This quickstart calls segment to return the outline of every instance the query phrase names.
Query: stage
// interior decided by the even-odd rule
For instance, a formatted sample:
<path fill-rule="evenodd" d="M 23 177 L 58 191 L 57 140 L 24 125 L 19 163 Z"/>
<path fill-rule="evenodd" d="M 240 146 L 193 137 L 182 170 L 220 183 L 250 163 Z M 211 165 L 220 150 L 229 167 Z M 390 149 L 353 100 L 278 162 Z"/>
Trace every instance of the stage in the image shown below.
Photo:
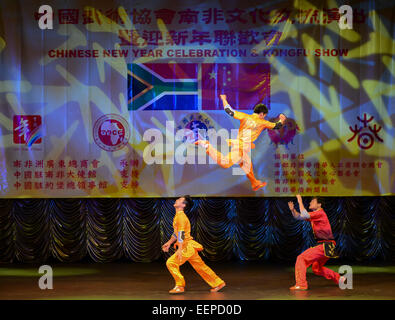
<path fill-rule="evenodd" d="M 395 265 L 373 265 L 367 266 L 353 265 L 353 289 L 341 290 L 332 282 L 313 274 L 310 268 L 307 274 L 307 279 L 309 283 L 309 290 L 292 293 L 288 288 L 294 284 L 294 270 L 292 265 L 281 265 L 253 262 L 234 262 L 208 263 L 218 275 L 226 281 L 227 285 L 220 293 L 209 293 L 209 287 L 196 273 L 188 263 L 181 268 L 187 282 L 186 293 L 178 295 L 171 295 L 167 292 L 175 284 L 166 268 L 165 261 L 146 263 L 121 262 L 104 264 L 94 263 L 62 264 L 51 264 L 54 273 L 53 284 L 53 290 L 39 290 L 38 282 L 40 275 L 38 271 L 39 265 L 17 264 L 0 264 L 0 299 L 34 300 L 38 299 L 87 300 L 97 299 L 112 300 L 165 300 L 169 299 L 214 300 L 295 300 L 299 299 L 306 300 L 395 300 L 394 284 L 395 280 Z M 329 265 L 328 267 L 338 270 L 339 265 Z"/>

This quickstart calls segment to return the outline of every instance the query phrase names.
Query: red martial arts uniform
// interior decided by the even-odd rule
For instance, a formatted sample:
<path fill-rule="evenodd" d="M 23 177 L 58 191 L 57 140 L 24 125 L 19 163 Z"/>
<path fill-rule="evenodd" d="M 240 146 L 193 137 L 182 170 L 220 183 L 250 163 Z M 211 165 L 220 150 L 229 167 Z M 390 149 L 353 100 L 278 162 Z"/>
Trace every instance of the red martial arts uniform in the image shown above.
<path fill-rule="evenodd" d="M 315 274 L 326 278 L 332 280 L 338 285 L 340 275 L 330 269 L 323 267 L 329 258 L 336 258 L 334 251 L 336 243 L 333 238 L 331 227 L 326 214 L 323 209 L 316 210 L 318 211 L 309 212 L 310 218 L 305 220 L 312 222 L 311 223 L 313 231 L 318 244 L 315 246 L 308 249 L 298 256 L 296 261 L 295 270 L 296 286 L 307 289 L 306 272 L 307 268 L 312 264 L 312 269 Z"/>

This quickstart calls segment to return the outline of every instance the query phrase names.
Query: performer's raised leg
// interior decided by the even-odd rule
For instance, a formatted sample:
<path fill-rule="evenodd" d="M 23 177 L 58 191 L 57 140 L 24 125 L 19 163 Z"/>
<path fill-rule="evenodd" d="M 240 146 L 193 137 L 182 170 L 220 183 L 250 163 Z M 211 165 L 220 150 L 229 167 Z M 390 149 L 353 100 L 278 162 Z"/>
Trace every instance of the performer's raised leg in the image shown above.
<path fill-rule="evenodd" d="M 239 149 L 235 147 L 231 147 L 231 149 L 229 153 L 225 156 L 211 145 L 208 141 L 200 140 L 199 140 L 194 143 L 203 147 L 206 148 L 206 153 L 214 160 L 215 160 L 218 165 L 225 169 L 229 168 L 235 164 L 235 163 L 239 162 L 241 158 L 240 151 Z"/>

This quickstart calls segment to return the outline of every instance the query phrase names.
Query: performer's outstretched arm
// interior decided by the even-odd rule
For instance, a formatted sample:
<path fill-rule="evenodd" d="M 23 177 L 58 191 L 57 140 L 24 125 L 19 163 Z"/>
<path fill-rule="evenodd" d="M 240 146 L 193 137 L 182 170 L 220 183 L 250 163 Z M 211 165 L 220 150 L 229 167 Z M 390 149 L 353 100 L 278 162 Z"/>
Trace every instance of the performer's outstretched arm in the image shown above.
<path fill-rule="evenodd" d="M 284 121 L 285 123 L 286 118 L 284 114 L 280 114 L 279 117 L 279 121 L 275 122 L 269 122 L 270 125 L 268 127 L 269 129 L 274 130 L 280 129 L 283 125 Z"/>
<path fill-rule="evenodd" d="M 288 202 L 289 207 L 295 219 L 301 220 L 305 220 L 310 218 L 310 216 L 308 212 L 306 210 L 304 206 L 302 201 L 302 197 L 300 195 L 296 195 L 297 198 L 299 206 L 301 212 L 299 213 L 294 207 L 294 206 L 293 202 Z"/>
<path fill-rule="evenodd" d="M 246 114 L 243 113 L 235 110 L 231 108 L 231 107 L 227 101 L 226 95 L 220 95 L 220 98 L 222 101 L 225 112 L 236 119 L 241 120 Z"/>
<path fill-rule="evenodd" d="M 305 211 L 306 211 L 303 203 L 302 198 L 300 195 L 296 195 L 296 196 L 300 210 L 302 211 L 300 212 Z"/>

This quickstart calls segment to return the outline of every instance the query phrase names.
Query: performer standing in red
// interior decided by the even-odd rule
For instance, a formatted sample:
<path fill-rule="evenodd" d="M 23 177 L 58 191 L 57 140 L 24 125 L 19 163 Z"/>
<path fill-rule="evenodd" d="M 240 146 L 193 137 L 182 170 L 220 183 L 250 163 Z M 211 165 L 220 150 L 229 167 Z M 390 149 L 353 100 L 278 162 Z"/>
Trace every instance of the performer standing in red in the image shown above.
<path fill-rule="evenodd" d="M 315 274 L 331 280 L 338 284 L 341 277 L 339 274 L 325 267 L 324 266 L 329 258 L 337 258 L 335 251 L 336 242 L 334 240 L 330 224 L 326 214 L 321 207 L 321 203 L 317 197 L 313 197 L 308 208 L 313 211 L 308 213 L 303 204 L 301 195 L 296 195 L 299 206 L 300 213 L 295 210 L 293 202 L 288 203 L 290 209 L 295 219 L 302 220 L 306 220 L 311 223 L 314 234 L 317 241 L 317 245 L 308 249 L 297 257 L 295 268 L 295 272 L 296 284 L 289 289 L 292 290 L 308 290 L 308 285 L 306 279 L 306 271 L 309 266 L 312 265 L 312 269 Z"/>

